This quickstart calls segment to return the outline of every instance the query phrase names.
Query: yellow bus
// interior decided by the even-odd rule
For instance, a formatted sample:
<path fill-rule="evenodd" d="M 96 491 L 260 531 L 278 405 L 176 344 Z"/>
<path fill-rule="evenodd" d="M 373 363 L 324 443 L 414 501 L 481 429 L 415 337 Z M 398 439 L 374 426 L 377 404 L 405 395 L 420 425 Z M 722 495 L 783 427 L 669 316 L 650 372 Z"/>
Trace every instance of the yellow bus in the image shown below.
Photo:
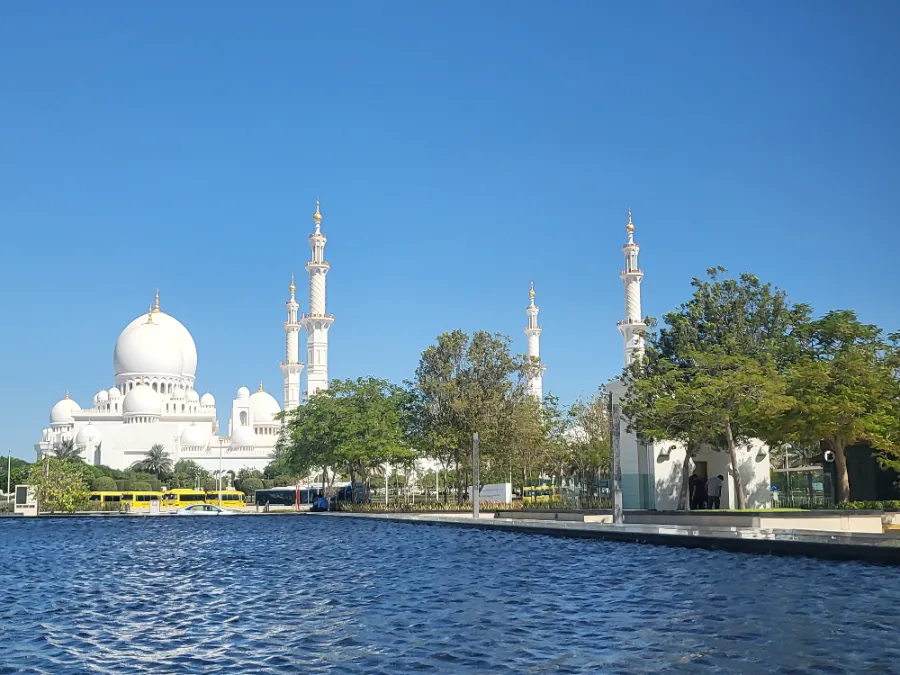
<path fill-rule="evenodd" d="M 149 510 L 151 502 L 160 502 L 164 493 L 157 491 L 151 491 L 141 490 L 139 491 L 125 491 L 121 493 L 121 501 L 131 510 L 140 510 L 144 509 Z"/>
<path fill-rule="evenodd" d="M 207 491 L 206 496 L 206 503 L 218 505 L 225 507 L 239 508 L 245 506 L 244 492 L 233 489 L 224 489 L 218 492 L 214 491 Z M 219 501 L 221 496 L 221 502 Z"/>
<path fill-rule="evenodd" d="M 176 488 L 168 491 L 162 495 L 162 500 L 163 506 L 179 508 L 199 503 L 204 503 L 206 500 L 206 493 L 202 490 L 183 488 Z"/>
<path fill-rule="evenodd" d="M 121 504 L 122 498 L 122 492 L 106 491 L 92 491 L 89 496 L 89 501 L 92 505 L 97 504 Z"/>
<path fill-rule="evenodd" d="M 523 490 L 523 502 L 528 503 L 546 503 L 559 501 L 562 499 L 555 488 L 549 485 L 541 485 L 537 486 L 525 486 Z"/>

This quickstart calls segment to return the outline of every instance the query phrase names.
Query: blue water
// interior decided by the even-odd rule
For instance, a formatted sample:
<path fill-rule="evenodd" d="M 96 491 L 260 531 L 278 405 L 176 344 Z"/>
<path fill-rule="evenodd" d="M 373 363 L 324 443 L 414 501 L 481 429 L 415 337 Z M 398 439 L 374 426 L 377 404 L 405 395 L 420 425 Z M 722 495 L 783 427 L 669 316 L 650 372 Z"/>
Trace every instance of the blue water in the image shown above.
<path fill-rule="evenodd" d="M 660 547 L 326 517 L 252 516 L 214 519 L 186 518 L 0 519 L 0 673 L 445 673 L 524 674 L 547 673 L 849 673 L 900 673 L 900 571 L 896 568 Z"/>

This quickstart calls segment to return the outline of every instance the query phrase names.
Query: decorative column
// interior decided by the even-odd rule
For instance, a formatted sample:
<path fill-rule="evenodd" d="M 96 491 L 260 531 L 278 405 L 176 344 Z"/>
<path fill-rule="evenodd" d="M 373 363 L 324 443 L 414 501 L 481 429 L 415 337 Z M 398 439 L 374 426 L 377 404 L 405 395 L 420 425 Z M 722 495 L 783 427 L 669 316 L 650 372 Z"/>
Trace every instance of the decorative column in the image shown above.
<path fill-rule="evenodd" d="M 620 274 L 625 289 L 625 319 L 617 323 L 617 327 L 623 338 L 624 344 L 624 357 L 625 365 L 629 366 L 637 357 L 643 354 L 644 348 L 644 342 L 643 335 L 646 329 L 641 312 L 641 292 L 640 287 L 644 275 L 638 266 L 638 255 L 640 248 L 634 241 L 634 226 L 632 220 L 631 210 L 629 208 L 626 229 L 628 240 L 623 249 L 625 260 L 625 268 Z"/>
<path fill-rule="evenodd" d="M 328 387 L 328 331 L 334 320 L 334 316 L 326 313 L 326 277 L 331 265 L 324 260 L 324 248 L 328 238 L 321 232 L 321 216 L 318 198 L 313 218 L 315 230 L 310 236 L 311 260 L 305 265 L 309 275 L 309 314 L 302 314 L 301 323 L 307 334 L 307 398 Z"/>
<path fill-rule="evenodd" d="M 538 324 L 539 307 L 535 303 L 535 296 L 534 285 L 532 281 L 529 292 L 529 304 L 526 309 L 527 317 L 527 324 L 525 331 L 527 338 L 527 355 L 532 364 L 537 366 L 535 370 L 529 377 L 526 383 L 526 392 L 540 401 L 543 397 L 542 390 L 542 377 L 546 367 L 540 364 L 540 347 L 539 343 L 542 329 Z"/>
<path fill-rule="evenodd" d="M 298 360 L 299 350 L 299 338 L 300 324 L 298 320 L 298 313 L 299 305 L 295 299 L 295 286 L 293 274 L 289 288 L 291 298 L 286 302 L 287 312 L 287 320 L 284 324 L 286 339 L 286 352 L 285 361 L 281 363 L 281 368 L 284 378 L 284 402 L 283 407 L 285 411 L 295 408 L 300 405 L 300 379 L 304 364 Z"/>

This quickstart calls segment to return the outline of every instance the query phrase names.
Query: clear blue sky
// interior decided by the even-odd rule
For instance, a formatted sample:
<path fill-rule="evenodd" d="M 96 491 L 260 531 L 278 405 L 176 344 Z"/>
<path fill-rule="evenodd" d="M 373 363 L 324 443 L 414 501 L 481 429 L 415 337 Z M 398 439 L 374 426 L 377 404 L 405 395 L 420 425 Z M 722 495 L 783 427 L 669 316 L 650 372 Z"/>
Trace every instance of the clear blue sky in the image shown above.
<path fill-rule="evenodd" d="M 192 330 L 199 352 L 197 389 L 215 394 L 223 427 L 235 389 L 260 381 L 281 400 L 284 306 L 290 274 L 296 271 L 303 309 L 307 307 L 304 265 L 315 197 L 320 195 L 328 244 L 331 377 L 375 375 L 398 381 L 411 377 L 420 353 L 441 331 L 485 329 L 507 333 L 523 352 L 528 282 L 535 281 L 544 329 L 545 389 L 569 402 L 618 373 L 623 349 L 615 324 L 623 312 L 621 248 L 627 207 L 633 209 L 645 278 L 644 313 L 659 316 L 688 297 L 690 279 L 712 264 L 755 273 L 820 310 L 853 307 L 864 320 L 898 330 L 900 219 L 900 2 L 556 2 L 160 2 L 0 3 L 0 264 L 3 442 L 29 460 L 52 406 L 68 390 L 85 407 L 98 389 L 112 386 L 112 349 L 121 328 L 147 308 L 158 286 L 164 308 Z"/>

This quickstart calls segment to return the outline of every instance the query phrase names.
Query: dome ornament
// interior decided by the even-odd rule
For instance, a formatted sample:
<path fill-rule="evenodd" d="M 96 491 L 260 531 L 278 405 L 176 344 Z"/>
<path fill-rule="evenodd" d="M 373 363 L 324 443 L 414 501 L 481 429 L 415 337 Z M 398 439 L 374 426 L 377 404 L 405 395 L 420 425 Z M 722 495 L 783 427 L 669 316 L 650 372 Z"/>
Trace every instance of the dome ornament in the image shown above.
<path fill-rule="evenodd" d="M 156 292 L 155 296 L 155 300 L 153 310 L 154 313 L 159 313 L 160 311 L 159 296 L 159 289 L 157 289 Z"/>
<path fill-rule="evenodd" d="M 634 225 L 632 221 L 632 215 L 630 207 L 628 210 L 628 221 L 626 227 L 626 231 L 631 235 L 634 231 Z"/>
<path fill-rule="evenodd" d="M 294 275 L 292 272 L 291 277 L 291 282 L 289 286 L 289 290 L 292 297 L 294 294 L 296 289 L 294 277 Z"/>
<path fill-rule="evenodd" d="M 322 219 L 322 216 L 320 210 L 320 202 L 317 196 L 316 203 L 316 210 L 313 216 L 313 220 L 316 228 L 316 232 L 320 231 L 319 230 Z"/>
<path fill-rule="evenodd" d="M 533 300 L 535 296 L 534 285 L 533 280 L 530 284 L 529 297 Z"/>
<path fill-rule="evenodd" d="M 260 380 L 259 387 L 259 392 L 263 392 L 263 382 L 264 381 Z"/>
<path fill-rule="evenodd" d="M 152 324 L 153 322 L 153 310 L 151 306 L 148 306 L 147 319 L 147 324 Z"/>

